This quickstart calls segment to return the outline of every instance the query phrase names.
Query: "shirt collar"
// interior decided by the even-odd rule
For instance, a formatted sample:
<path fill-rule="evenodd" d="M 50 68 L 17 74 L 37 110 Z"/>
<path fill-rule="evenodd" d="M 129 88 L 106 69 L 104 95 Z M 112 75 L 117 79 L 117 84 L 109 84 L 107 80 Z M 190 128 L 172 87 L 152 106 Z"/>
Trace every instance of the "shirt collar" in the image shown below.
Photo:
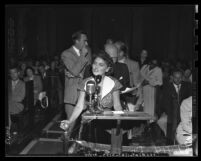
<path fill-rule="evenodd" d="M 13 85 L 14 83 L 17 84 L 19 80 L 19 79 L 14 81 L 12 80 Z"/>
<path fill-rule="evenodd" d="M 80 52 L 79 49 L 77 49 L 74 45 L 73 48 L 78 56 L 80 56 Z"/>
<path fill-rule="evenodd" d="M 176 85 L 174 82 L 173 84 L 177 92 L 178 92 L 179 89 L 180 91 L 181 85 L 182 84 Z"/>

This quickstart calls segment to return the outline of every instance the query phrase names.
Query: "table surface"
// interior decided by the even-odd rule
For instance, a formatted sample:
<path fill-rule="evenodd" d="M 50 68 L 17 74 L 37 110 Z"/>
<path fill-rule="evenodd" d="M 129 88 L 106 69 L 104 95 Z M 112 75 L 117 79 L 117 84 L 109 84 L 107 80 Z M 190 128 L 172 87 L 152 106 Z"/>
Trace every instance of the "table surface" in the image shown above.
<path fill-rule="evenodd" d="M 155 117 L 148 114 L 144 112 L 137 112 L 125 111 L 121 113 L 117 113 L 117 114 L 112 111 L 109 111 L 99 114 L 84 113 L 82 116 L 82 119 L 97 119 L 114 120 L 153 120 L 157 119 Z"/>

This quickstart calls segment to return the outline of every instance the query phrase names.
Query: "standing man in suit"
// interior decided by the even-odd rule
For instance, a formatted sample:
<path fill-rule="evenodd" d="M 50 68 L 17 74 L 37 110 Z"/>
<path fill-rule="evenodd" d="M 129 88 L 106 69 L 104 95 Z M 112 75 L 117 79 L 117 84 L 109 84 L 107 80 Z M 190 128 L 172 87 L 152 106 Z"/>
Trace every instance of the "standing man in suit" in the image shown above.
<path fill-rule="evenodd" d="M 131 87 L 137 86 L 139 82 L 139 75 L 140 73 L 139 66 L 138 62 L 135 61 L 130 59 L 128 56 L 128 49 L 125 43 L 121 42 L 122 41 L 119 41 L 115 42 L 115 44 L 116 48 L 117 46 L 118 52 L 118 62 L 123 63 L 127 65 L 129 70 L 130 84 Z"/>
<path fill-rule="evenodd" d="M 127 65 L 123 63 L 120 63 L 116 60 L 118 60 L 118 51 L 117 47 L 113 44 L 106 44 L 105 47 L 105 52 L 110 55 L 110 56 L 113 60 L 114 65 L 113 66 L 113 75 L 117 80 L 118 78 L 119 82 L 124 86 L 119 90 L 123 90 L 122 91 L 126 89 L 126 87 L 130 87 L 130 83 L 129 72 Z"/>
<path fill-rule="evenodd" d="M 91 59 L 89 54 L 88 53 L 87 44 L 88 46 L 87 39 L 87 35 L 86 33 L 82 31 L 78 31 L 72 35 L 72 39 L 74 44 L 68 49 L 64 50 L 61 55 L 61 60 L 62 60 L 65 67 L 65 86 L 64 95 L 65 111 L 68 119 L 70 118 L 76 104 L 78 98 L 78 94 L 79 94 L 77 90 L 78 85 L 83 79 L 83 75 L 85 68 L 89 63 Z M 73 128 L 73 124 L 71 128 Z"/>
<path fill-rule="evenodd" d="M 23 111 L 24 107 L 23 103 L 21 102 L 24 100 L 25 96 L 25 83 L 21 80 L 19 78 L 20 73 L 16 66 L 12 67 L 9 70 L 11 80 L 8 81 L 8 101 L 9 121 L 9 125 L 11 132 L 18 132 L 20 131 L 19 120 L 19 114 Z"/>
<path fill-rule="evenodd" d="M 178 125 L 181 120 L 180 115 L 180 110 L 181 102 L 185 99 L 191 96 L 192 92 L 192 88 L 191 83 L 182 81 L 183 74 L 181 70 L 177 69 L 175 69 L 172 73 L 173 78 L 173 82 L 170 82 L 166 84 L 164 84 L 163 94 L 161 104 L 161 109 L 162 107 L 161 113 L 164 112 L 167 114 L 167 143 L 169 144 L 173 144 L 175 139 L 176 129 Z"/>

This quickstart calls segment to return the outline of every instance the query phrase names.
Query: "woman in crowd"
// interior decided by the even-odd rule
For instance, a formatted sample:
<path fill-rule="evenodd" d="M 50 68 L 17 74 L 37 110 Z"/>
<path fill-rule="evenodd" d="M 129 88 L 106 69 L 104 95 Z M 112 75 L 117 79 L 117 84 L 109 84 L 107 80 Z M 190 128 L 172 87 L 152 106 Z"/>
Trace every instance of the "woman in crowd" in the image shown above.
<path fill-rule="evenodd" d="M 38 99 L 39 95 L 39 94 L 42 90 L 43 88 L 42 84 L 42 80 L 41 80 L 40 76 L 34 74 L 34 69 L 31 67 L 27 67 L 25 71 L 26 75 L 26 77 L 24 79 L 25 82 L 32 81 L 33 81 L 33 85 L 34 91 L 33 90 L 34 94 L 34 104 L 35 106 Z"/>
<path fill-rule="evenodd" d="M 144 65 L 141 70 L 141 74 L 142 80 L 143 80 L 141 85 L 142 85 L 143 98 L 144 102 L 144 107 L 143 111 L 148 113 L 151 115 L 155 115 L 158 98 L 159 94 L 156 95 L 159 91 L 160 88 L 159 87 L 163 84 L 162 75 L 162 71 L 160 67 L 158 67 L 158 64 L 156 59 L 154 59 L 148 64 L 150 65 Z"/>
<path fill-rule="evenodd" d="M 34 67 L 33 65 L 34 70 L 34 74 L 39 74 L 39 70 L 38 72 L 39 68 L 40 62 L 41 61 L 37 60 L 34 62 Z"/>
<path fill-rule="evenodd" d="M 27 66 L 25 62 L 23 62 L 20 64 L 20 68 L 19 75 L 20 79 L 24 79 L 25 75 L 25 70 Z"/>

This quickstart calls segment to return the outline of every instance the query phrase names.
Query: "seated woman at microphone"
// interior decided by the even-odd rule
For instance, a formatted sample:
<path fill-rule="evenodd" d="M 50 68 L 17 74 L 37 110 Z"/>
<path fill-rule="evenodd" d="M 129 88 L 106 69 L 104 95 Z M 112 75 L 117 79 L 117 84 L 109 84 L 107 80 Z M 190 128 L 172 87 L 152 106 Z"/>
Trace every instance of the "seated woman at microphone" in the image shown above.
<path fill-rule="evenodd" d="M 97 82 L 96 87 L 98 86 L 100 90 L 98 91 L 100 91 L 98 95 L 99 103 L 99 109 L 103 111 L 110 111 L 115 110 L 119 111 L 122 110 L 121 104 L 120 101 L 120 92 L 119 90 L 122 86 L 120 82 L 116 79 L 110 76 L 112 72 L 113 61 L 109 55 L 103 51 L 101 51 L 96 55 L 95 56 L 92 65 L 92 70 L 93 76 L 90 77 L 85 79 L 79 84 L 78 89 L 80 92 L 79 96 L 78 101 L 71 116 L 68 120 L 63 120 L 60 125 L 61 128 L 65 130 L 69 128 L 72 122 L 76 121 L 76 120 L 79 116 L 87 107 L 87 102 L 86 97 L 88 93 L 92 93 L 92 91 L 88 91 L 86 90 L 91 90 L 88 85 L 88 88 L 87 86 L 89 81 L 94 81 L 96 84 Z M 108 124 L 109 123 L 103 122 L 105 120 L 96 120 L 97 122 L 100 121 L 98 125 L 98 127 L 103 126 L 103 128 L 107 128 Z M 101 78 L 100 82 L 95 81 L 96 76 L 101 76 Z M 99 130 L 103 132 L 103 129 Z M 104 136 L 101 137 L 104 138 Z"/>

